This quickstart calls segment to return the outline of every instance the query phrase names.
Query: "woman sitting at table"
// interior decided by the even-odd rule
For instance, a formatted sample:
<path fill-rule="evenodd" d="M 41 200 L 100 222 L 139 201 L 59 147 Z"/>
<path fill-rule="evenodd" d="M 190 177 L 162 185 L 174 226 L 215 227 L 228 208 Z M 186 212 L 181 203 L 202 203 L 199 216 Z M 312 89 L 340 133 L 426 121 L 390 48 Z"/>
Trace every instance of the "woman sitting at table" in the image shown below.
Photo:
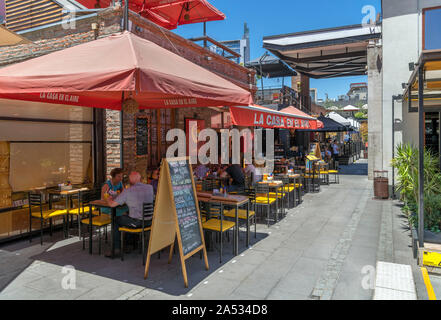
<path fill-rule="evenodd" d="M 123 178 L 123 170 L 120 168 L 116 168 L 111 171 L 110 176 L 111 174 L 111 179 L 107 180 L 103 186 L 101 192 L 101 199 L 106 200 L 107 198 L 114 199 L 124 190 L 122 182 Z M 117 208 L 117 216 L 120 216 L 129 210 L 126 206 L 122 208 Z M 111 214 L 111 210 L 107 208 L 102 208 L 101 211 L 102 213 Z"/>
<path fill-rule="evenodd" d="M 152 173 L 151 179 L 149 184 L 152 185 L 154 193 L 154 195 L 156 195 L 159 181 L 159 169 L 155 169 Z"/>

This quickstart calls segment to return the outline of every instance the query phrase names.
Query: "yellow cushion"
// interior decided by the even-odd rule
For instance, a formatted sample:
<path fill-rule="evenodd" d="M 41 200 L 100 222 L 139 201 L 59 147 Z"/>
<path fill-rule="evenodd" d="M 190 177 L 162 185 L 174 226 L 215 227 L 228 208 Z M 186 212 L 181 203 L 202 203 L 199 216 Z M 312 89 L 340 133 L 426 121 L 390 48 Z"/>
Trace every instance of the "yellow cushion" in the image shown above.
<path fill-rule="evenodd" d="M 67 212 L 67 210 L 63 209 L 61 210 L 51 210 L 43 211 L 42 213 L 43 219 L 47 219 L 59 216 L 65 215 Z M 32 216 L 37 218 L 41 218 L 41 214 L 40 211 L 33 211 L 31 214 Z"/>
<path fill-rule="evenodd" d="M 318 179 L 319 178 L 318 175 L 313 175 L 315 176 L 311 175 L 304 175 L 304 178 L 314 178 Z"/>
<path fill-rule="evenodd" d="M 136 229 L 125 227 L 121 227 L 120 226 L 119 231 L 133 233 L 140 233 L 144 230 L 141 228 Z M 148 231 L 151 230 L 151 227 L 146 227 L 145 226 L 144 231 Z"/>
<path fill-rule="evenodd" d="M 284 197 L 284 196 L 283 194 L 279 192 L 280 193 L 275 194 L 277 193 L 269 193 L 270 198 L 274 198 L 275 199 L 276 197 L 279 198 L 279 199 Z"/>
<path fill-rule="evenodd" d="M 96 216 L 92 218 L 92 225 L 97 226 L 103 226 L 111 223 L 111 217 L 108 215 L 99 215 L 101 216 Z M 87 218 L 80 221 L 84 224 L 89 224 L 89 219 Z"/>
<path fill-rule="evenodd" d="M 262 204 L 271 204 L 275 202 L 276 200 L 275 198 L 271 198 L 270 196 L 269 200 L 267 197 L 256 197 L 256 199 L 255 203 Z"/>
<path fill-rule="evenodd" d="M 211 219 L 203 223 L 203 228 L 206 229 L 215 231 L 224 232 L 234 227 L 235 225 L 235 223 L 231 221 L 223 220 L 222 223 L 222 230 L 220 230 L 221 220 L 215 219 Z"/>
<path fill-rule="evenodd" d="M 329 170 L 329 173 L 338 174 L 338 171 L 336 170 Z"/>
<path fill-rule="evenodd" d="M 78 213 L 83 213 L 83 209 L 75 208 L 76 209 L 71 209 L 69 210 L 69 214 L 76 215 L 80 214 Z M 94 208 L 92 208 L 93 212 L 91 213 L 94 215 L 99 215 L 100 213 L 99 211 Z M 85 207 L 84 208 L 84 214 L 89 213 L 89 206 Z"/>
<path fill-rule="evenodd" d="M 246 219 L 247 217 L 247 210 L 245 209 L 239 209 L 238 212 L 238 218 L 241 219 Z M 230 209 L 232 210 L 228 210 L 224 211 L 224 216 L 231 217 L 231 218 L 235 218 L 236 217 L 235 213 L 235 209 Z M 255 214 L 255 212 L 250 210 L 249 213 L 249 217 L 254 216 Z"/>
<path fill-rule="evenodd" d="M 329 174 L 329 172 L 327 171 L 320 171 L 320 174 Z"/>

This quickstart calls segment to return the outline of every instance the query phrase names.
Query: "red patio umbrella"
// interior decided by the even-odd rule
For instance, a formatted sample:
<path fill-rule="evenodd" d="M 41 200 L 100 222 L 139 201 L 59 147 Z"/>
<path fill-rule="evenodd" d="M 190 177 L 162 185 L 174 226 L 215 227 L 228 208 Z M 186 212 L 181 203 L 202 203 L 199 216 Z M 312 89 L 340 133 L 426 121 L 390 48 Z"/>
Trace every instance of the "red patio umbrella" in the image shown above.
<path fill-rule="evenodd" d="M 218 20 L 225 20 L 225 15 L 205 0 L 129 0 L 129 9 L 135 12 L 157 24 L 169 30 L 176 29 L 178 25 L 180 25 Z M 111 5 L 111 0 L 76 0 L 86 7 L 90 9 L 107 7 Z"/>
<path fill-rule="evenodd" d="M 154 108 L 166 108 L 245 105 L 252 103 L 252 96 L 249 92 L 196 64 L 189 61 L 174 53 L 129 32 L 124 32 L 73 47 L 0 69 L 0 98 L 44 102 L 121 110 L 122 99 L 133 98 L 130 102 L 136 101 L 141 109 Z"/>
<path fill-rule="evenodd" d="M 279 111 L 283 112 L 288 113 L 295 115 L 300 116 L 312 117 L 311 116 L 293 106 L 289 106 Z M 324 127 L 324 125 L 322 121 L 318 120 L 317 121 L 317 129 L 325 128 Z"/>
<path fill-rule="evenodd" d="M 180 25 L 212 21 L 225 19 L 225 15 L 205 0 L 154 0 L 150 1 L 144 1 L 147 8 L 161 16 L 176 26 Z"/>

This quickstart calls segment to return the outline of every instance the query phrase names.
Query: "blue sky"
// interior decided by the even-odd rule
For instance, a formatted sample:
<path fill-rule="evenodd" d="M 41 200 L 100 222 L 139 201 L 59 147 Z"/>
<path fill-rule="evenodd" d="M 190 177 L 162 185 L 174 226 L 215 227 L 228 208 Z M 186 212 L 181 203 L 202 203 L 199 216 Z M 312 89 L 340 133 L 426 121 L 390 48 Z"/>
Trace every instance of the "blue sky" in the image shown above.
<path fill-rule="evenodd" d="M 263 55 L 265 51 L 262 47 L 262 38 L 266 36 L 348 25 L 360 24 L 364 16 L 361 9 L 367 5 L 375 6 L 377 12 L 381 12 L 381 0 L 339 0 L 335 1 L 323 0 L 302 1 L 298 0 L 274 0 L 270 1 L 242 0 L 207 0 L 225 14 L 227 18 L 223 21 L 215 21 L 207 23 L 207 34 L 218 41 L 238 39 L 242 37 L 244 22 L 247 22 L 250 29 L 251 51 L 251 60 Z M 347 93 L 351 82 L 367 82 L 367 76 L 319 80 L 311 79 L 311 88 L 317 88 L 319 98 L 325 98 L 325 92 L 331 98 L 335 98 L 339 95 Z M 181 25 L 175 32 L 186 38 L 201 36 L 203 32 L 203 24 Z M 280 85 L 282 81 L 264 79 L 264 86 Z M 289 79 L 285 79 L 285 83 L 290 83 Z"/>

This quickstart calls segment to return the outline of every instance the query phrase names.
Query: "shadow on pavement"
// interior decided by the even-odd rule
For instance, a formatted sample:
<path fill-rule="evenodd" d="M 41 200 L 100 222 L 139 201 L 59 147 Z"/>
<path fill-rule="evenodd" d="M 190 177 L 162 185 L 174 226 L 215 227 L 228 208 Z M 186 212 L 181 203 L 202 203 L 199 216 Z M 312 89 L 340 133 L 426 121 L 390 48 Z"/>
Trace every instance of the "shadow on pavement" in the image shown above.
<path fill-rule="evenodd" d="M 339 167 L 339 171 L 340 175 L 354 175 L 367 176 L 368 174 L 368 164 L 366 163 L 353 163 L 355 164 L 345 165 L 340 165 Z"/>
<path fill-rule="evenodd" d="M 205 270 L 205 264 L 199 253 L 186 260 L 186 265 L 189 287 L 185 289 L 181 268 L 181 264 L 178 250 L 173 256 L 172 262 L 168 265 L 169 249 L 164 249 L 158 259 L 158 254 L 154 254 L 151 258 L 148 278 L 144 281 L 144 272 L 145 268 L 142 264 L 142 256 L 137 248 L 128 254 L 124 254 L 124 261 L 119 257 L 112 259 L 104 257 L 104 252 L 110 248 L 110 231 L 109 234 L 109 243 L 105 244 L 102 239 L 102 253 L 98 256 L 98 238 L 93 238 L 93 254 L 89 255 L 88 242 L 86 238 L 86 250 L 83 250 L 82 240 L 78 242 L 78 237 L 72 244 L 72 238 L 69 244 L 62 246 L 52 240 L 51 244 L 47 241 L 49 236 L 45 235 L 44 247 L 42 247 L 36 237 L 32 244 L 25 240 L 6 246 L 0 253 L 1 275 L 5 267 L 3 263 L 18 260 L 14 264 L 19 266 L 14 273 L 10 273 L 7 283 L 0 283 L 0 291 L 5 287 L 35 260 L 41 261 L 62 267 L 70 265 L 79 271 L 159 291 L 170 295 L 177 296 L 186 294 L 210 275 L 234 258 L 233 253 L 233 238 L 231 233 L 229 243 L 224 237 L 222 263 L 218 260 L 220 256 L 218 248 L 219 244 L 215 242 L 215 237 L 213 233 L 213 249 L 207 252 L 209 266 L 209 270 Z M 264 233 L 257 233 L 254 238 L 254 226 L 252 226 L 250 236 L 250 247 L 268 236 Z M 246 250 L 246 230 L 240 230 L 239 255 Z M 13 249 L 27 251 L 30 257 L 19 259 Z M 54 233 L 54 238 L 62 237 L 60 232 Z M 2 258 L 8 254 L 8 261 Z M 56 249 L 49 249 L 55 244 Z M 29 253 L 33 250 L 33 255 Z"/>

